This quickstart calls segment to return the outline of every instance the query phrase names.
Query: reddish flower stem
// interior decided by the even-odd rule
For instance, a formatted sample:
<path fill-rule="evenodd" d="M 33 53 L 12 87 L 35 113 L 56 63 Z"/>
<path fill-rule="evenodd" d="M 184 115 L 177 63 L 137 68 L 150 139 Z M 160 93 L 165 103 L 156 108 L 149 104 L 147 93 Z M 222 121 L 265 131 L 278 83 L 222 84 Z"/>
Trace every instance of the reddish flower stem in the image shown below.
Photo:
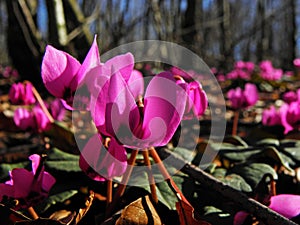
<path fill-rule="evenodd" d="M 171 189 L 179 200 L 183 200 L 184 201 L 188 204 L 190 204 L 183 194 L 174 181 L 168 172 L 160 158 L 154 147 L 151 147 L 149 150 L 149 152 L 152 157 L 157 164 L 160 171 L 164 177 L 168 184 Z"/>
<path fill-rule="evenodd" d="M 158 197 L 157 197 L 155 181 L 151 170 L 151 165 L 149 157 L 149 152 L 148 150 L 144 150 L 142 153 L 144 158 L 144 162 L 145 164 L 148 168 L 148 178 L 151 192 L 152 200 L 156 203 L 158 203 Z"/>
<path fill-rule="evenodd" d="M 107 207 L 112 201 L 112 180 L 107 180 L 107 194 L 106 201 Z"/>
<path fill-rule="evenodd" d="M 171 179 L 171 177 L 163 164 L 163 163 L 160 158 L 155 149 L 153 148 L 155 147 L 151 147 L 149 150 L 149 152 L 152 158 L 154 159 L 155 163 L 157 163 L 159 169 L 163 176 L 166 180 Z"/>
<path fill-rule="evenodd" d="M 237 110 L 235 111 L 234 112 L 233 124 L 232 131 L 232 135 L 237 135 L 238 123 L 239 119 L 239 115 L 240 111 L 238 110 Z"/>
<path fill-rule="evenodd" d="M 112 211 L 115 207 L 116 203 L 118 202 L 120 198 L 124 193 L 128 181 L 133 169 L 133 165 L 135 164 L 137 153 L 138 155 L 139 150 L 132 150 L 131 156 L 130 157 L 127 163 L 128 164 L 125 172 L 122 178 L 122 180 L 118 187 L 117 191 L 116 192 L 113 197 L 111 204 L 110 203 L 106 210 L 106 217 L 107 219 L 110 215 L 111 216 Z"/>
<path fill-rule="evenodd" d="M 27 209 L 27 210 L 31 217 L 35 220 L 39 218 L 38 214 L 36 212 L 32 206 Z"/>
<path fill-rule="evenodd" d="M 32 85 L 32 91 L 34 95 L 41 107 L 43 111 L 51 123 L 54 123 L 55 120 L 54 119 L 50 113 L 49 112 L 43 100 L 38 92 L 34 86 Z M 24 81 L 24 84 L 28 83 L 32 84 L 29 81 Z"/>

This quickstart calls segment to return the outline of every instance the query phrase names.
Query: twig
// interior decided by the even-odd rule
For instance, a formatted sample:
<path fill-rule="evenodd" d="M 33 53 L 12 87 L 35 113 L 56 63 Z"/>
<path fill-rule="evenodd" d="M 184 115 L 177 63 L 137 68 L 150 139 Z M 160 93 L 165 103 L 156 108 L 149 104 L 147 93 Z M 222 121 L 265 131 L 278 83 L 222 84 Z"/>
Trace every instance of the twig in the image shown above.
<path fill-rule="evenodd" d="M 172 166 L 176 168 L 181 168 L 182 173 L 185 173 L 194 179 L 199 182 L 204 186 L 209 187 L 209 189 L 216 192 L 226 198 L 228 198 L 232 201 L 241 206 L 242 209 L 250 213 L 255 215 L 258 219 L 262 220 L 265 224 L 274 225 L 279 225 L 277 224 L 286 225 L 295 225 L 297 224 L 291 221 L 262 204 L 258 202 L 239 191 L 223 183 L 194 165 L 189 164 L 189 163 L 176 154 L 165 148 L 160 148 L 162 149 L 157 149 L 157 152 L 162 159 L 169 157 L 171 157 Z"/>
<path fill-rule="evenodd" d="M 1 203 L 0 204 L 0 208 L 2 207 L 6 209 L 12 214 L 18 218 L 21 219 L 30 221 L 31 219 L 28 217 L 17 211 L 16 211 L 13 209 Z"/>

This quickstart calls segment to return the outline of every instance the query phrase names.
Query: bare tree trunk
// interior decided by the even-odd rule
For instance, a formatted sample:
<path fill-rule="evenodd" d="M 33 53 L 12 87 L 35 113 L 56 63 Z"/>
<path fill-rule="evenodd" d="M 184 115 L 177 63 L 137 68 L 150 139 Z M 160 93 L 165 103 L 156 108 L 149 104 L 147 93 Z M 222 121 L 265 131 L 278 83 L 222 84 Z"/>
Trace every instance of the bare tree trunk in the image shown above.
<path fill-rule="evenodd" d="M 182 34 L 183 32 L 182 38 L 185 43 L 193 50 L 194 43 L 197 32 L 195 24 L 196 10 L 197 7 L 196 2 L 198 1 L 194 0 L 188 0 L 187 3 L 187 8 L 184 14 L 184 16 L 182 24 Z"/>
<path fill-rule="evenodd" d="M 31 15 L 28 15 L 26 11 L 24 13 L 24 7 L 28 7 L 26 1 L 20 1 L 26 5 L 20 5 L 19 0 L 6 0 L 6 5 L 8 16 L 7 36 L 7 40 L 8 52 L 14 65 L 19 72 L 22 79 L 26 79 L 31 81 L 39 89 L 44 89 L 42 84 L 42 80 L 40 74 L 40 66 L 42 58 L 44 44 L 37 34 L 35 29 L 36 25 L 33 18 L 30 18 Z"/>
<path fill-rule="evenodd" d="M 296 55 L 296 5 L 296 1 L 294 0 L 288 0 L 288 5 L 286 6 L 287 8 L 285 16 L 284 32 L 286 36 L 285 35 L 285 40 L 282 44 L 282 51 L 283 49 L 282 59 L 283 65 L 282 63 L 283 69 L 289 70 L 293 70 L 293 59 L 295 59 Z"/>
<path fill-rule="evenodd" d="M 219 41 L 220 47 L 220 54 L 223 55 L 223 59 L 221 63 L 221 68 L 222 68 L 226 71 L 230 70 L 234 61 L 234 54 L 232 42 L 231 24 L 230 17 L 230 5 L 229 1 L 225 0 L 218 0 L 219 17 L 223 19 L 222 20 L 220 24 L 220 37 Z"/>
<path fill-rule="evenodd" d="M 262 40 L 264 39 L 264 28 L 263 30 L 264 24 L 265 12 L 263 3 L 262 1 L 264 0 L 258 0 L 257 3 L 257 20 L 260 27 L 261 27 L 260 32 L 258 36 L 256 47 L 256 52 L 257 60 L 258 62 L 262 61 L 263 57 L 263 44 Z"/>

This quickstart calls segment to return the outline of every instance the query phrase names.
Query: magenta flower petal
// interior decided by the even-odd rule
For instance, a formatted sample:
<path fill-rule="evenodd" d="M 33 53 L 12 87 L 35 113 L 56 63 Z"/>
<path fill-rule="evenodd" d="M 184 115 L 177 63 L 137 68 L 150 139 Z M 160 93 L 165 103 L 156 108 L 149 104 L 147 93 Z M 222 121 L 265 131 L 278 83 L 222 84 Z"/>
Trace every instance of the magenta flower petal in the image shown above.
<path fill-rule="evenodd" d="M 235 88 L 237 89 L 232 89 L 228 91 L 227 96 L 229 100 L 231 103 L 231 107 L 234 109 L 238 109 L 242 108 L 243 104 L 245 101 L 245 95 L 244 97 L 243 92 L 241 88 L 239 87 Z"/>
<path fill-rule="evenodd" d="M 12 104 L 20 104 L 24 103 L 22 101 L 23 97 L 25 94 L 25 89 L 23 84 L 21 83 L 13 83 L 9 91 L 9 98 Z"/>
<path fill-rule="evenodd" d="M 257 101 L 259 96 L 258 93 L 257 89 L 255 85 L 250 83 L 248 83 L 245 85 L 245 89 L 243 90 L 239 87 L 235 88 L 237 89 L 232 89 L 228 91 L 227 96 L 231 104 L 231 107 L 236 110 L 239 109 L 246 108 L 250 106 L 253 106 Z"/>
<path fill-rule="evenodd" d="M 129 88 L 125 81 L 119 72 L 118 72 L 111 76 L 108 92 L 107 101 L 107 105 L 105 118 L 106 122 L 106 128 L 110 135 L 115 136 L 120 139 L 127 136 L 127 133 L 131 133 L 131 130 L 135 129 L 140 121 L 139 114 L 135 113 L 137 117 L 132 117 L 130 121 L 130 115 L 132 111 L 138 112 L 138 110 L 134 97 L 129 89 Z M 120 129 L 121 127 L 127 130 Z"/>
<path fill-rule="evenodd" d="M 288 104 L 283 104 L 280 109 L 279 111 L 280 111 L 281 122 L 284 127 L 285 131 L 284 129 L 284 134 L 286 134 L 294 129 L 291 125 L 291 124 L 288 123 L 287 118 L 289 107 Z"/>
<path fill-rule="evenodd" d="M 0 186 L 0 201 L 2 201 L 3 196 L 13 197 L 14 195 L 14 187 L 12 185 L 8 184 L 1 183 Z"/>
<path fill-rule="evenodd" d="M 283 94 L 283 100 L 287 103 L 289 104 L 290 103 L 294 101 L 297 101 L 298 99 L 297 93 L 293 91 L 289 91 Z"/>
<path fill-rule="evenodd" d="M 32 172 L 35 176 L 38 166 L 39 166 L 41 157 L 37 154 L 32 154 L 34 155 L 30 155 L 29 158 L 31 160 Z"/>
<path fill-rule="evenodd" d="M 194 82 L 189 83 L 187 92 L 189 97 L 187 101 L 188 103 L 188 111 L 190 111 L 192 109 L 194 113 L 194 116 L 198 117 L 202 115 L 206 109 L 208 105 L 208 101 L 207 96 L 200 83 L 196 81 L 192 81 Z"/>
<path fill-rule="evenodd" d="M 31 83 L 25 83 L 24 86 L 25 84 L 24 90 L 25 88 L 25 95 L 23 97 L 23 101 L 25 105 L 30 104 L 32 104 L 36 102 L 36 100 L 34 96 L 33 91 L 32 92 L 33 87 Z"/>
<path fill-rule="evenodd" d="M 106 150 L 102 144 L 101 137 L 97 134 L 91 138 L 85 146 L 81 154 L 79 162 L 80 168 L 91 178 L 97 181 L 104 181 L 107 179 L 111 179 L 116 176 L 121 176 L 125 172 L 127 165 L 127 158 L 125 149 L 120 145 L 116 142 L 116 140 L 112 138 L 109 144 L 108 150 Z"/>
<path fill-rule="evenodd" d="M 159 146 L 166 145 L 170 140 L 174 134 L 180 123 L 185 109 L 187 94 L 183 88 L 176 84 L 176 81 L 171 73 L 164 72 L 155 76 L 150 82 L 148 86 L 145 94 L 144 103 L 145 107 L 144 107 L 143 136 L 144 141 L 151 146 Z"/>
<path fill-rule="evenodd" d="M 251 106 L 255 105 L 255 104 L 257 101 L 259 97 L 257 89 L 255 85 L 250 83 L 248 83 L 245 85 L 244 94 L 245 95 L 247 102 L 247 106 Z"/>
<path fill-rule="evenodd" d="M 47 172 L 43 172 L 42 181 L 42 190 L 46 192 L 47 194 L 53 186 L 55 184 L 56 180 L 52 175 Z"/>
<path fill-rule="evenodd" d="M 37 106 L 33 108 L 33 112 L 37 127 L 38 131 L 45 131 L 49 129 L 50 129 L 51 124 L 48 118 L 45 114 L 43 110 L 38 106 Z"/>
<path fill-rule="evenodd" d="M 33 174 L 29 171 L 25 169 L 21 168 L 16 168 L 18 169 L 13 169 L 11 173 L 12 177 L 10 178 L 13 180 L 14 192 L 14 198 L 23 198 L 27 197 L 31 190 L 31 186 L 34 178 Z"/>
<path fill-rule="evenodd" d="M 103 74 L 106 76 L 110 76 L 118 71 L 119 71 L 125 81 L 127 82 L 129 79 L 133 70 L 134 64 L 134 58 L 132 54 L 131 53 L 127 53 L 125 54 L 116 56 L 109 60 L 105 63 L 105 67 L 109 68 L 111 70 L 107 71 L 111 73 L 107 74 Z"/>
<path fill-rule="evenodd" d="M 14 113 L 14 118 L 13 118 L 16 125 L 17 126 L 21 128 L 22 130 L 26 130 L 30 128 L 34 128 L 35 127 L 35 123 L 34 116 L 31 112 L 24 108 L 17 108 Z"/>
<path fill-rule="evenodd" d="M 69 91 L 70 87 L 70 83 L 77 73 L 80 67 L 80 63 L 74 58 L 70 55 L 62 51 L 56 49 L 48 44 L 42 63 L 42 67 L 41 72 L 43 81 L 46 87 L 51 94 L 59 98 L 63 98 L 67 95 L 69 95 L 68 91 Z M 71 90 L 74 91 L 76 90 Z"/>
<path fill-rule="evenodd" d="M 35 175 L 40 164 L 40 156 L 36 155 L 30 155 L 29 159 L 32 160 L 32 171 L 29 171 L 23 168 L 16 168 L 9 172 L 11 179 L 4 184 L 0 184 L 0 199 L 2 199 L 4 195 L 6 195 L 13 198 L 18 199 L 20 204 L 16 208 L 32 206 L 37 203 L 44 199 L 48 194 L 48 192 L 53 185 L 55 181 L 54 177 L 44 171 L 44 168 L 42 167 L 37 178 Z"/>
<path fill-rule="evenodd" d="M 60 99 L 56 99 L 52 101 L 49 107 L 50 108 L 50 112 L 53 118 L 58 121 L 62 121 L 64 119 L 66 111 L 64 106 L 61 100 Z"/>
<path fill-rule="evenodd" d="M 74 76 L 70 84 L 71 91 L 72 90 L 76 90 L 76 89 L 80 84 L 83 80 L 83 79 L 89 71 L 91 69 L 101 64 L 100 59 L 99 51 L 96 39 L 96 35 L 93 42 L 93 43 L 88 53 L 83 62 L 76 75 L 77 76 Z"/>
<path fill-rule="evenodd" d="M 300 58 L 297 58 L 293 60 L 293 63 L 296 69 L 299 69 L 300 67 Z"/>
<path fill-rule="evenodd" d="M 269 109 L 265 109 L 262 114 L 262 123 L 263 125 L 272 126 L 277 125 L 281 125 L 281 120 L 279 112 L 277 112 L 276 108 L 272 105 Z"/>
<path fill-rule="evenodd" d="M 285 129 L 284 133 L 286 134 L 290 131 L 296 128 L 298 128 L 300 119 L 300 111 L 299 102 L 297 101 L 298 102 L 294 101 L 296 102 L 292 102 L 289 104 L 286 103 L 281 106 L 280 110 L 281 122 Z"/>
<path fill-rule="evenodd" d="M 277 212 L 287 218 L 290 219 L 299 215 L 300 213 L 300 195 L 285 194 L 281 194 L 281 195 L 272 196 L 270 201 L 271 201 L 270 205 L 269 206 L 271 209 Z"/>
<path fill-rule="evenodd" d="M 139 98 L 138 97 L 143 95 L 144 91 L 144 81 L 142 73 L 137 70 L 133 70 L 131 74 L 127 83 L 132 94 L 135 99 Z"/>

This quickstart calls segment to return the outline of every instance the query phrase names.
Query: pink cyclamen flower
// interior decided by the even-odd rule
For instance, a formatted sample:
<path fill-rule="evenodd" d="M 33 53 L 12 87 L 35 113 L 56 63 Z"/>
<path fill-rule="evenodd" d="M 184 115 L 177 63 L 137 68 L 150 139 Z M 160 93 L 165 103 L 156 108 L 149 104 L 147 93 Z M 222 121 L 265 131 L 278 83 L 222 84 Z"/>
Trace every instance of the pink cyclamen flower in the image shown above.
<path fill-rule="evenodd" d="M 280 214 L 288 219 L 291 219 L 300 215 L 300 195 L 284 194 L 279 194 L 281 195 L 272 196 L 270 199 L 270 203 L 268 207 L 276 212 Z M 247 217 L 251 214 L 248 213 L 243 211 L 240 211 L 235 215 L 234 220 L 234 225 L 242 225 Z"/>
<path fill-rule="evenodd" d="M 170 70 L 176 80 L 177 80 L 176 83 L 183 88 L 186 92 L 188 97 L 186 103 L 185 112 L 183 118 L 184 119 L 191 119 L 196 117 L 197 118 L 201 116 L 204 112 L 208 106 L 208 101 L 207 96 L 200 83 L 193 78 L 195 78 L 199 76 L 193 71 L 189 71 L 187 72 L 177 67 L 172 67 Z"/>
<path fill-rule="evenodd" d="M 92 104 L 91 111 L 99 132 L 107 136 L 116 138 L 123 145 L 130 148 L 144 149 L 153 146 L 162 146 L 167 144 L 175 132 L 182 118 L 184 112 L 186 95 L 184 89 L 177 85 L 176 81 L 171 73 L 164 72 L 153 77 L 146 90 L 144 97 L 143 107 L 138 106 L 134 95 L 120 70 L 113 69 L 108 81 L 104 85 L 98 96 Z M 136 82 L 141 82 L 139 78 Z M 99 76 L 104 77 L 100 73 Z M 131 74 L 129 70 L 129 75 Z"/>
<path fill-rule="evenodd" d="M 219 82 L 225 82 L 226 80 L 226 76 L 223 74 L 218 74 L 216 77 Z"/>
<path fill-rule="evenodd" d="M 234 66 L 234 69 L 225 76 L 229 79 L 236 79 L 240 78 L 241 79 L 248 80 L 250 79 L 255 67 L 254 63 L 251 62 L 237 61 Z"/>
<path fill-rule="evenodd" d="M 293 102 L 289 103 L 291 104 L 283 104 L 280 109 L 281 122 L 285 129 L 284 132 L 286 134 L 291 131 L 299 128 L 300 118 L 300 109 L 299 102 L 297 101 Z"/>
<path fill-rule="evenodd" d="M 265 109 L 262 114 L 262 124 L 266 126 L 282 125 L 281 124 L 281 117 L 279 111 L 272 105 L 269 109 Z"/>
<path fill-rule="evenodd" d="M 9 98 L 12 104 L 26 105 L 35 103 L 36 101 L 36 100 L 32 91 L 32 89 L 33 87 L 31 83 L 26 82 L 25 84 L 23 83 L 14 83 L 11 87 L 9 91 Z"/>
<path fill-rule="evenodd" d="M 282 99 L 283 97 L 283 99 L 286 103 L 290 104 L 290 103 L 298 100 L 298 96 L 296 92 L 292 91 L 291 91 L 284 93 Z"/>
<path fill-rule="evenodd" d="M 99 133 L 90 139 L 81 153 L 79 164 L 82 170 L 91 178 L 97 181 L 103 181 L 107 179 L 112 179 L 113 177 L 122 175 L 125 171 L 127 166 L 127 154 L 125 148 L 107 131 L 106 122 L 108 115 L 106 115 L 107 101 L 115 96 L 117 96 L 122 89 L 122 86 L 110 87 L 114 85 L 111 81 L 112 74 L 118 71 L 134 99 L 135 101 L 144 93 L 143 76 L 139 71 L 133 69 L 134 65 L 134 59 L 132 54 L 128 53 L 127 54 L 119 55 L 93 68 L 88 74 L 85 79 L 85 83 L 90 91 L 91 97 L 91 103 L 89 107 L 93 113 L 91 114 L 94 122 L 98 129 Z M 101 136 L 108 137 L 110 140 L 108 146 L 104 147 L 102 143 L 105 139 Z M 76 104 L 76 95 L 73 103 Z"/>
<path fill-rule="evenodd" d="M 268 60 L 264 60 L 266 61 L 262 61 L 259 66 L 260 68 L 260 74 L 263 79 L 271 81 L 282 79 L 281 78 L 283 74 L 283 71 L 281 69 L 277 69 L 273 68 L 272 62 Z"/>
<path fill-rule="evenodd" d="M 30 128 L 34 128 L 35 124 L 34 117 L 32 113 L 27 109 L 19 107 L 14 112 L 14 118 L 13 118 L 16 125 L 17 126 L 23 130 L 26 130 Z"/>
<path fill-rule="evenodd" d="M 101 135 L 96 134 L 91 138 L 90 138 L 88 142 L 85 146 L 81 152 L 79 163 L 80 168 L 92 179 L 96 181 L 101 181 L 110 180 L 115 177 L 123 175 L 126 169 L 127 165 L 127 154 L 123 146 L 119 145 L 113 137 L 109 143 L 108 149 L 105 148 L 102 143 L 103 141 Z"/>
<path fill-rule="evenodd" d="M 55 182 L 55 178 L 47 172 L 45 172 L 43 164 L 42 159 L 39 155 L 33 153 L 29 158 L 32 162 L 32 171 L 29 171 L 23 168 L 16 168 L 10 171 L 10 180 L 4 183 L 0 183 L 0 202 L 4 196 L 11 198 L 17 199 L 20 203 L 15 207 L 20 208 L 24 208 L 32 206 L 44 200 L 48 195 L 50 190 Z"/>
<path fill-rule="evenodd" d="M 297 58 L 293 60 L 293 65 L 294 63 L 295 68 L 299 69 L 300 67 L 300 58 Z"/>
<path fill-rule="evenodd" d="M 61 100 L 56 98 L 57 99 L 55 99 L 51 102 L 47 108 L 49 108 L 49 111 L 52 116 L 55 120 L 59 121 L 63 120 L 64 116 L 65 116 L 66 110 Z"/>
<path fill-rule="evenodd" d="M 231 104 L 231 107 L 236 110 L 246 108 L 252 106 L 257 102 L 258 98 L 258 93 L 257 89 L 255 85 L 250 83 L 248 83 L 245 85 L 245 89 L 243 90 L 239 87 L 235 88 L 237 89 L 232 89 L 228 91 L 227 96 Z"/>
<path fill-rule="evenodd" d="M 143 94 L 144 90 L 143 78 L 142 74 L 134 69 L 134 56 L 130 53 L 126 53 L 128 54 L 119 55 L 107 61 L 92 69 L 88 74 L 85 79 L 85 83 L 86 83 L 91 95 L 90 104 L 89 108 L 90 108 L 92 112 L 91 114 L 96 127 L 102 129 L 100 133 L 106 136 L 111 136 L 106 132 L 105 125 L 105 121 L 107 116 L 106 111 L 107 101 L 111 98 L 118 96 L 121 90 L 122 86 L 116 87 L 113 91 L 111 80 L 113 74 L 118 73 L 122 78 L 134 99 L 136 100 Z"/>
<path fill-rule="evenodd" d="M 43 81 L 48 91 L 53 95 L 58 98 L 64 99 L 68 105 L 72 107 L 73 103 L 73 98 L 75 91 L 76 93 L 77 88 L 81 86 L 85 76 L 88 71 L 92 68 L 100 64 L 100 58 L 97 43 L 95 38 L 93 43 L 85 59 L 81 65 L 77 60 L 67 53 L 56 49 L 49 45 L 46 47 L 46 51 L 42 63 L 42 68 L 41 72 Z"/>
<path fill-rule="evenodd" d="M 186 92 L 188 96 L 188 98 L 186 102 L 185 112 L 183 118 L 184 119 L 198 118 L 199 116 L 203 115 L 204 112 L 208 106 L 208 101 L 207 96 L 205 92 L 202 88 L 202 85 L 197 81 L 193 81 L 187 84 L 184 80 L 180 79 L 176 82 L 176 83 L 182 87 Z"/>
<path fill-rule="evenodd" d="M 13 118 L 15 123 L 20 129 L 25 130 L 30 130 L 28 129 L 38 132 L 46 131 L 51 128 L 51 124 L 48 118 L 45 114 L 43 110 L 38 106 L 35 106 L 30 112 L 28 109 L 22 108 L 17 108 L 14 113 L 14 118 Z"/>

